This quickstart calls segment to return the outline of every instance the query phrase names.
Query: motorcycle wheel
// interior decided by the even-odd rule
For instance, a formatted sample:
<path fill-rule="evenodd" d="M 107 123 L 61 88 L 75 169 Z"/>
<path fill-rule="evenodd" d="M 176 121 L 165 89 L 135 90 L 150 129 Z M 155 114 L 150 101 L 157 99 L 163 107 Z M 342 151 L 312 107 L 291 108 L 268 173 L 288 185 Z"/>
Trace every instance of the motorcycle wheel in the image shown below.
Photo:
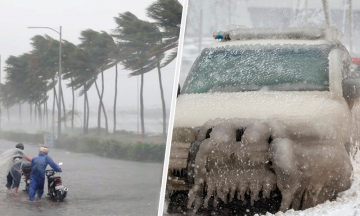
<path fill-rule="evenodd" d="M 67 194 L 67 192 L 63 192 L 62 194 L 60 190 L 57 190 L 56 193 L 56 200 L 60 202 L 63 201 L 64 197 L 65 198 Z"/>
<path fill-rule="evenodd" d="M 55 195 L 57 194 L 54 194 L 54 189 L 50 189 L 49 192 L 50 197 L 53 199 L 55 199 Z"/>

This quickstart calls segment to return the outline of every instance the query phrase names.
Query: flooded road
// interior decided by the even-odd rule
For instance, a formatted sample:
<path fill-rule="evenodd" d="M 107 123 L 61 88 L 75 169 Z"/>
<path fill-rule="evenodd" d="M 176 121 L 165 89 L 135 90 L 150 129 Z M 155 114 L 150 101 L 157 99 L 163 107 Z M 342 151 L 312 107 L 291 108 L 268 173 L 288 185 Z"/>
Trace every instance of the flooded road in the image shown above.
<path fill-rule="evenodd" d="M 22 191 L 25 186 L 22 178 L 18 195 L 7 193 L 5 188 L 6 178 L 5 173 L 0 176 L 0 216 L 57 215 L 98 215 L 104 216 L 127 215 L 131 216 L 150 215 L 156 215 L 157 212 L 160 188 L 162 164 L 156 163 L 144 163 L 109 159 L 89 154 L 80 154 L 52 148 L 49 148 L 49 155 L 56 163 L 63 162 L 62 168 L 63 172 L 58 174 L 62 177 L 63 185 L 69 189 L 68 195 L 62 203 L 52 201 L 51 199 L 47 198 L 47 180 L 45 184 L 43 199 L 32 203 L 28 202 L 28 194 Z M 25 144 L 25 153 L 31 157 L 38 155 L 38 146 L 35 145 Z M 0 154 L 5 151 L 14 147 L 16 143 L 3 140 L 0 140 Z"/>

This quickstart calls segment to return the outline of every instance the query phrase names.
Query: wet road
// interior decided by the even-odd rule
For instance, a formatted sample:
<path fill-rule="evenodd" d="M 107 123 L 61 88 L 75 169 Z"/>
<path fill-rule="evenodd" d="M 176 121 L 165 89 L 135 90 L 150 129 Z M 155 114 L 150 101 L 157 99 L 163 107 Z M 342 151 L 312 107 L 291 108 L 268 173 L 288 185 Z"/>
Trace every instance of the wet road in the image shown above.
<path fill-rule="evenodd" d="M 161 177 L 162 164 L 154 163 L 143 163 L 109 159 L 89 154 L 80 154 L 51 148 L 49 154 L 56 163 L 63 162 L 62 168 L 63 172 L 59 174 L 62 178 L 63 183 L 69 190 L 68 195 L 62 203 L 52 201 L 46 196 L 47 190 L 47 181 L 45 185 L 43 199 L 32 203 L 28 202 L 28 195 L 22 191 L 24 189 L 24 183 L 22 179 L 19 191 L 21 191 L 18 195 L 7 193 L 5 188 L 6 178 L 5 173 L 0 176 L 0 216 L 45 215 L 100 215 L 104 216 L 127 215 L 131 216 L 150 215 L 156 215 L 158 206 Z M 25 150 L 26 154 L 32 157 L 36 156 L 39 148 L 35 145 L 25 144 Z M 13 147 L 17 143 L 0 140 L 0 154 L 5 151 Z"/>

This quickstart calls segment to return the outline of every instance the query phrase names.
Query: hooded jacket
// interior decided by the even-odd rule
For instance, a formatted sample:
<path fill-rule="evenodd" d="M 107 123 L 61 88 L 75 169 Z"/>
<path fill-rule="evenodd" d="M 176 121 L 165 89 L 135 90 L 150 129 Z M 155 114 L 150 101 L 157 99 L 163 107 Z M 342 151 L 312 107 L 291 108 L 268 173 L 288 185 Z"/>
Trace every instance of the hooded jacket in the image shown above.
<path fill-rule="evenodd" d="M 37 177 L 40 178 L 45 178 L 45 172 L 47 165 L 51 165 L 49 166 L 55 170 L 55 171 L 60 172 L 62 171 L 60 167 L 48 156 L 45 153 L 41 152 L 40 152 L 38 156 L 33 158 L 31 162 L 31 176 Z"/>

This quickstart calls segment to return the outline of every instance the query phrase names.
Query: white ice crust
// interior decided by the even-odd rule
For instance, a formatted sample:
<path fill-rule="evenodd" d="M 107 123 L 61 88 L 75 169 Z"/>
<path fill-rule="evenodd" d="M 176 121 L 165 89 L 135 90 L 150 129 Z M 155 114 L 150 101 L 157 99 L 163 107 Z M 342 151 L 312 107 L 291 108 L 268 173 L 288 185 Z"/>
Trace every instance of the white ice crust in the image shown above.
<path fill-rule="evenodd" d="M 277 119 L 287 124 L 291 131 L 291 125 L 296 126 L 297 133 L 300 127 L 303 133 L 317 134 L 323 137 L 344 136 L 348 135 L 341 132 L 347 133 L 349 122 L 351 115 L 345 100 L 341 98 L 333 98 L 330 92 L 266 92 L 256 91 L 254 92 L 218 93 L 206 94 L 187 94 L 179 96 L 177 104 L 174 127 L 196 127 L 201 126 L 210 119 L 222 118 L 225 119 L 237 118 L 250 119 Z"/>
<path fill-rule="evenodd" d="M 272 40 L 264 39 L 260 39 L 258 40 L 254 40 L 238 41 L 218 42 L 213 43 L 208 46 L 208 48 L 214 48 L 227 46 L 231 46 L 238 45 L 236 46 L 245 45 L 283 45 L 287 44 L 292 45 L 312 45 L 329 44 L 334 43 L 326 40 Z"/>
<path fill-rule="evenodd" d="M 344 140 L 350 136 L 349 129 L 350 123 L 352 116 L 348 104 L 342 96 L 342 73 L 341 50 L 335 49 L 329 53 L 329 77 L 330 91 L 265 91 L 233 92 L 220 92 L 196 94 L 182 94 L 178 97 L 174 125 L 174 127 L 197 127 L 201 126 L 209 120 L 218 118 L 229 119 L 233 118 L 250 119 L 277 119 L 283 122 L 289 127 L 289 132 L 295 126 L 294 133 L 300 133 L 318 137 Z M 235 41 L 234 43 L 243 43 L 248 41 Z M 307 41 L 307 43 L 312 43 L 315 41 Z M 287 45 L 291 40 L 286 40 Z M 300 40 L 295 43 L 302 43 Z M 328 43 L 326 40 L 322 43 Z"/>
<path fill-rule="evenodd" d="M 320 216 L 356 216 L 360 215 L 360 192 L 359 194 L 360 188 L 360 154 L 357 154 L 352 161 L 353 171 L 353 177 L 354 181 L 350 189 L 346 191 L 339 194 L 335 201 L 327 201 L 312 208 L 300 211 L 296 211 L 292 209 L 289 210 L 284 213 L 282 212 L 278 212 L 275 214 L 266 213 L 265 216 L 315 216 L 313 215 Z M 259 216 L 257 213 L 255 216 Z"/>

